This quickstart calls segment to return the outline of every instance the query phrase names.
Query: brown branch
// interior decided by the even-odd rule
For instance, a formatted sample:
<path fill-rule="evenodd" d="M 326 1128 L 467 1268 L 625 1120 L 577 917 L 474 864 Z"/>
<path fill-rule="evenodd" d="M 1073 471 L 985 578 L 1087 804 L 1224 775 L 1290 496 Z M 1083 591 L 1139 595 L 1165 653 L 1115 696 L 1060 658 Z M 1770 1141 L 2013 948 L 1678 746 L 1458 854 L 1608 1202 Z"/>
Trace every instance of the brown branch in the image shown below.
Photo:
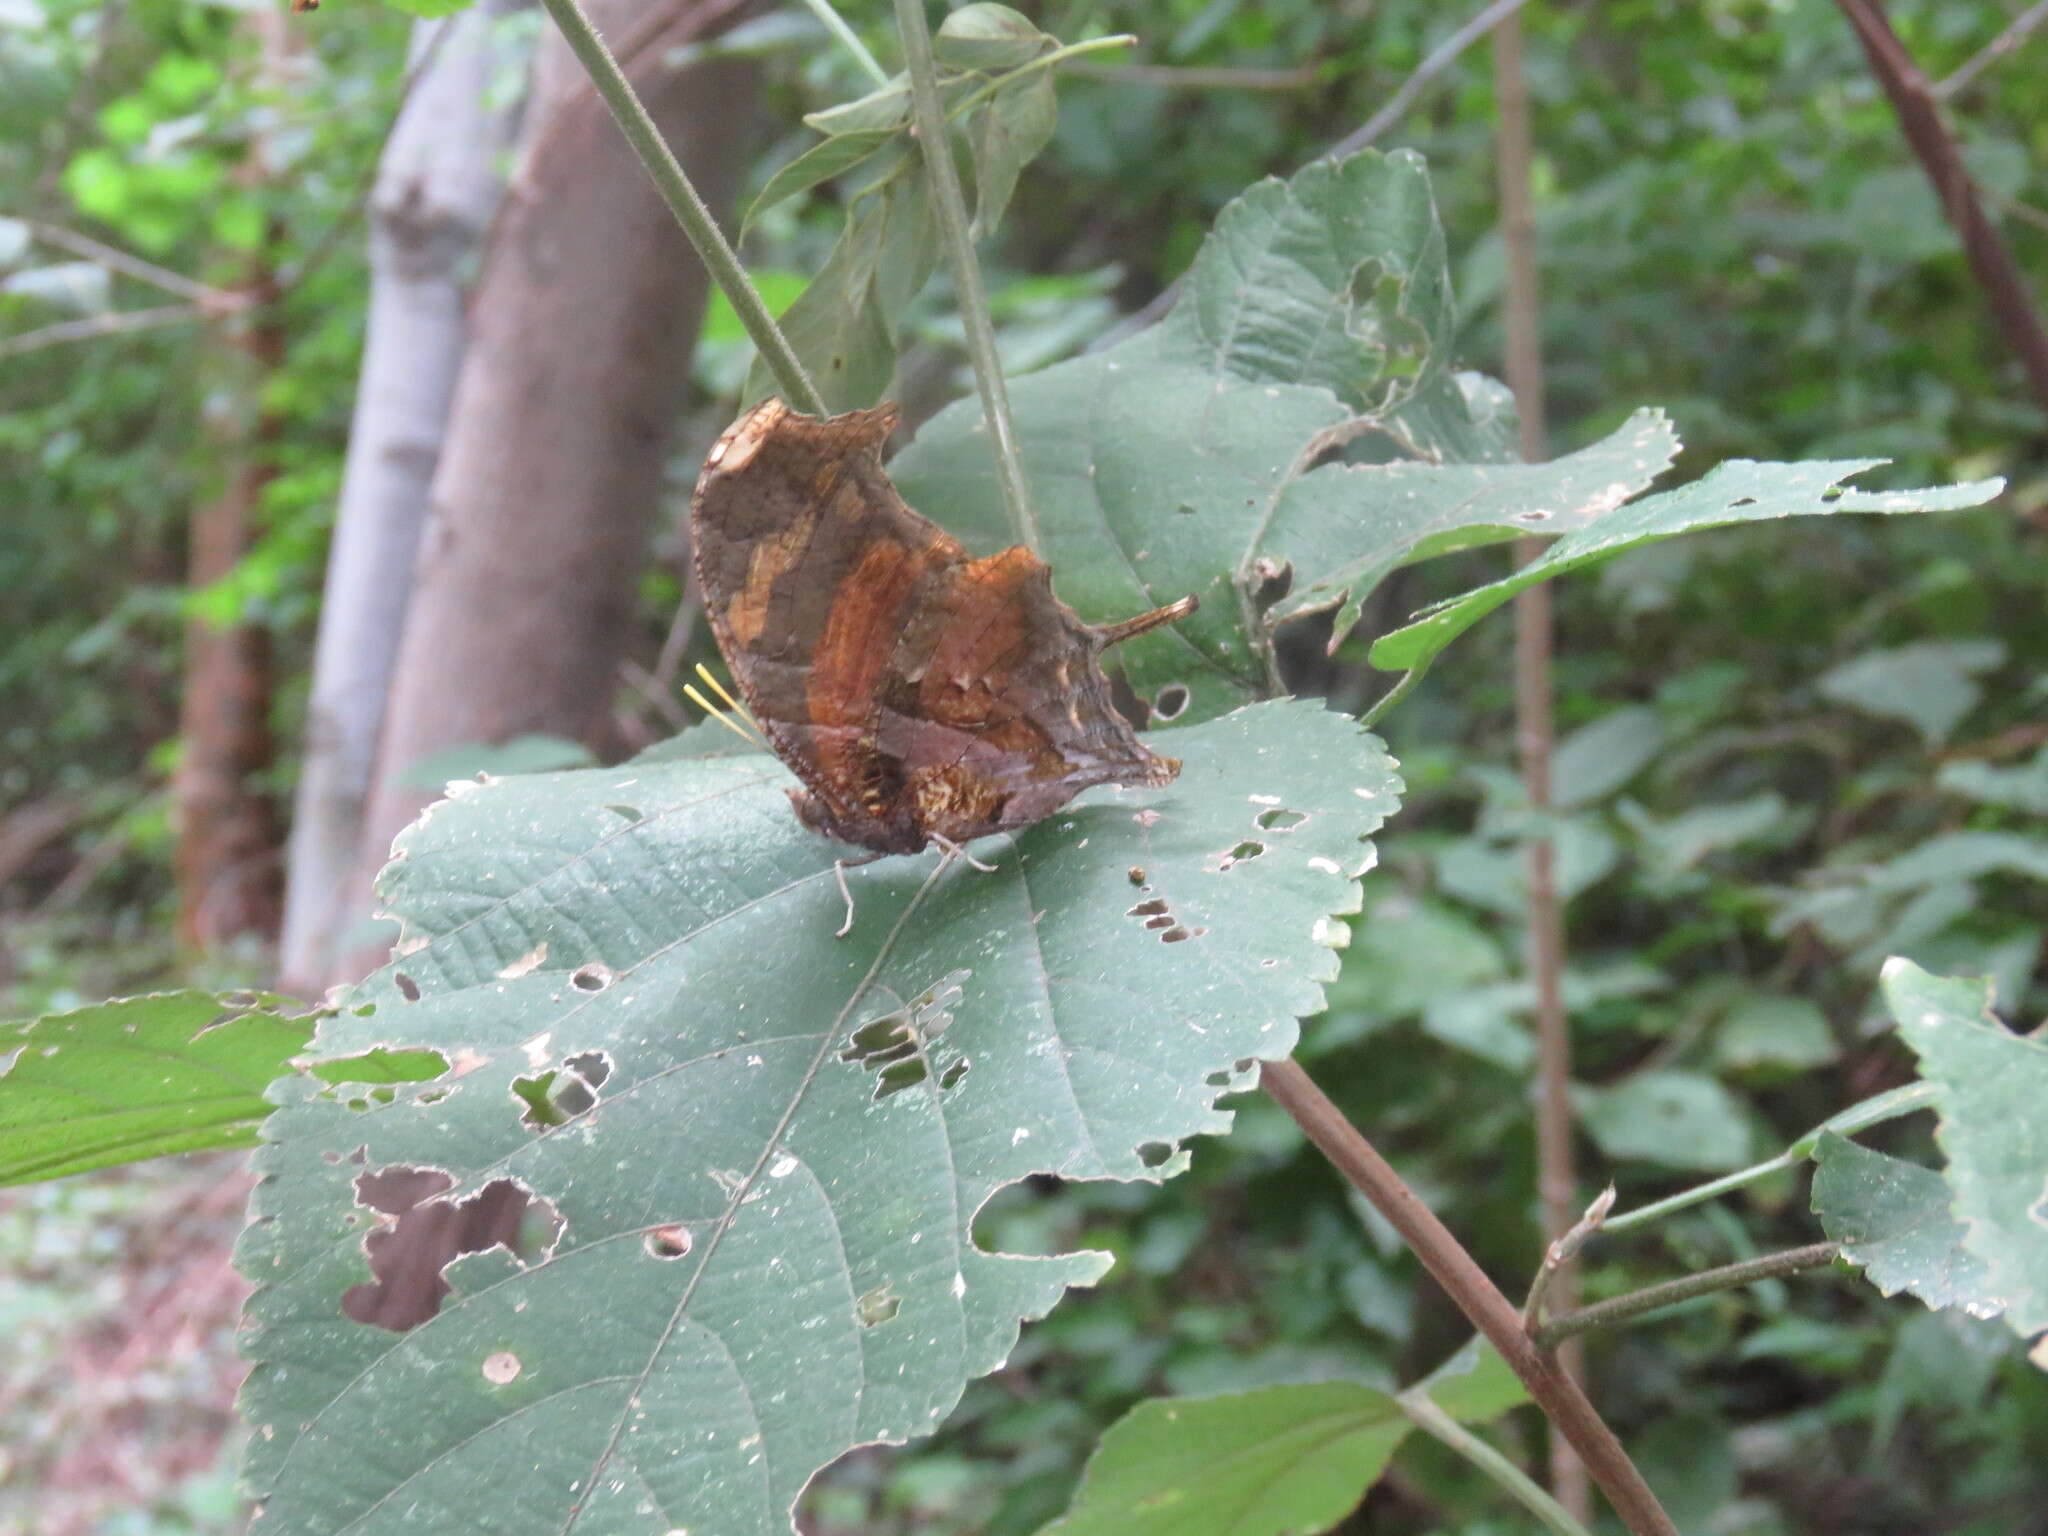
<path fill-rule="evenodd" d="M 1570 1441 L 1632 1536 L 1677 1536 L 1677 1530 L 1614 1435 L 1580 1388 L 1525 1331 L 1517 1310 L 1443 1224 L 1294 1061 L 1265 1062 L 1261 1084 L 1341 1174 L 1394 1226 L 1464 1315 L 1493 1344 L 1561 1435 Z"/>
<path fill-rule="evenodd" d="M 32 239 L 63 250 L 197 304 L 210 313 L 228 313 L 247 304 L 243 295 L 210 286 L 64 227 L 32 219 L 25 222 Z"/>
<path fill-rule="evenodd" d="M 58 323 L 0 340 L 0 358 L 17 356 L 48 346 L 113 334 L 208 318 L 201 306 L 181 304 L 146 309 L 114 312 Z"/>
<path fill-rule="evenodd" d="M 1570 1098 L 1571 1042 L 1562 989 L 1566 928 L 1556 875 L 1556 844 L 1547 827 L 1554 804 L 1552 777 L 1555 736 L 1553 683 L 1554 629 L 1551 588 L 1539 582 L 1515 597 L 1514 694 L 1521 776 L 1537 834 L 1527 843 L 1528 963 L 1534 989 L 1537 1056 L 1535 1107 L 1537 1169 L 1544 1233 L 1558 1257 L 1545 1265 L 1545 1290 L 1568 1312 L 1577 1301 L 1576 1265 L 1562 1245 L 1578 1214 L 1573 1118 Z M 1539 279 L 1531 192 L 1532 132 L 1519 13 L 1504 15 L 1491 35 L 1497 108 L 1496 161 L 1506 265 L 1503 311 L 1506 379 L 1516 402 L 1522 458 L 1535 463 L 1547 457 Z M 1584 1468 L 1567 1439 L 1551 1437 L 1551 1487 L 1559 1502 L 1583 1523 L 1591 1518 L 1591 1501 Z M 1574 1381 L 1584 1380 L 1584 1354 L 1575 1343 L 1560 1352 L 1559 1364 Z M 1518 539 L 1515 562 L 1525 564 L 1542 554 L 1544 540 Z"/>
<path fill-rule="evenodd" d="M 1536 1346 L 1546 1350 L 1589 1330 L 1631 1320 L 1698 1297 L 1831 1264 L 1841 1254 L 1838 1243 L 1823 1242 L 1722 1266 L 1629 1293 L 1549 1320 L 1534 1331 Z"/>
<path fill-rule="evenodd" d="M 1966 258 L 1996 317 L 1997 327 L 2017 353 L 2038 402 L 2048 412 L 2048 335 L 2022 273 L 1999 231 L 1986 214 L 1977 189 L 1963 163 L 1956 142 L 1943 121 L 1934 89 L 1906 50 L 1875 0 L 1836 0 L 1857 36 L 1872 70 L 1891 101 L 1904 134 L 1933 187 L 1949 222 L 1958 230 Z"/>

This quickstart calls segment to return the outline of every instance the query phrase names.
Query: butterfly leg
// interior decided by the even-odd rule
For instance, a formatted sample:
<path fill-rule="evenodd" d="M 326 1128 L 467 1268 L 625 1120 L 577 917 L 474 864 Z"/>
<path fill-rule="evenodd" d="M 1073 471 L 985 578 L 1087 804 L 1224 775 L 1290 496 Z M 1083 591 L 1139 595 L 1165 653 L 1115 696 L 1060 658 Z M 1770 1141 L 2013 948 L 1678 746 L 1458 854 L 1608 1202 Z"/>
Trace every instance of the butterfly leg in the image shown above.
<path fill-rule="evenodd" d="M 939 847 L 948 858 L 958 857 L 982 873 L 997 873 L 997 866 L 980 860 L 971 855 L 962 845 L 942 836 L 933 833 L 931 840 L 933 845 Z"/>
<path fill-rule="evenodd" d="M 846 913 L 844 922 L 834 935 L 835 939 L 843 939 L 849 935 L 853 927 L 855 912 L 854 903 L 846 877 L 846 869 L 870 863 L 881 857 L 879 853 L 870 852 L 859 858 L 834 860 L 834 872 L 839 892 L 845 904 Z"/>

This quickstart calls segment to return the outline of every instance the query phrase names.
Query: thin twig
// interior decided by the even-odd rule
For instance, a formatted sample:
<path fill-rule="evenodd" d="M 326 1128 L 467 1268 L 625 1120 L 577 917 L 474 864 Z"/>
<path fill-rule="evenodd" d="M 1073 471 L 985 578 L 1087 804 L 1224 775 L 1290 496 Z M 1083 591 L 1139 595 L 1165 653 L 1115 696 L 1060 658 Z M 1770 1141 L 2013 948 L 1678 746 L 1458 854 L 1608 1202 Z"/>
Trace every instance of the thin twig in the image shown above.
<path fill-rule="evenodd" d="M 828 0 L 803 0 L 817 18 L 848 51 L 878 86 L 887 86 L 890 77 L 876 59 Z"/>
<path fill-rule="evenodd" d="M 1581 1388 L 1560 1370 L 1552 1357 L 1536 1348 L 1517 1311 L 1451 1233 L 1294 1061 L 1265 1062 L 1261 1084 L 1338 1170 L 1395 1227 L 1458 1308 L 1495 1347 L 1557 1430 L 1577 1448 L 1589 1471 L 1633 1536 L 1678 1536 L 1675 1526 Z"/>
<path fill-rule="evenodd" d="M 1823 1242 L 1718 1267 L 1643 1289 L 1558 1316 L 1536 1329 L 1533 1336 L 1538 1347 L 1546 1350 L 1590 1330 L 1625 1322 L 1702 1296 L 1829 1265 L 1841 1255 L 1838 1243 Z"/>
<path fill-rule="evenodd" d="M 2040 1 L 2010 22 L 1989 44 L 1943 80 L 1931 87 L 1932 94 L 1937 101 L 1945 102 L 1968 86 L 1988 66 L 2013 51 L 2035 30 L 2048 20 L 2048 0 Z"/>
<path fill-rule="evenodd" d="M 794 408 L 815 415 L 827 415 L 827 407 L 810 377 L 759 296 L 709 210 L 672 153 L 637 94 L 577 0 L 543 0 L 546 7 L 708 271 L 734 309 L 787 400 Z"/>
<path fill-rule="evenodd" d="M 1827 1132 L 1848 1136 L 1865 1128 L 1933 1106 L 1934 1088 L 1927 1082 L 1916 1082 L 1866 1099 L 1841 1111 L 1803 1135 L 1779 1155 L 1604 1221 L 1603 1232 L 1611 1235 L 1655 1221 L 1792 1168 L 1807 1160 Z"/>
<path fill-rule="evenodd" d="M 1881 8 L 1870 0 L 1836 0 L 1858 37 L 1872 70 L 1891 101 L 1909 145 L 1920 162 L 1950 223 L 1957 229 L 1968 262 L 1996 317 L 1997 329 L 2018 356 L 2037 400 L 2048 411 L 2048 335 L 2028 282 L 1996 226 L 1986 214 L 1955 140 L 1942 120 L 1938 102 L 1923 73 L 1901 43 Z"/>
<path fill-rule="evenodd" d="M 1554 1536 L 1590 1536 L 1585 1525 L 1575 1518 L 1510 1459 L 1457 1421 L 1426 1395 L 1412 1390 L 1396 1395 L 1395 1402 L 1414 1424 L 1465 1459 L 1535 1517 Z"/>
<path fill-rule="evenodd" d="M 206 311 L 197 305 L 182 304 L 145 309 L 115 312 L 55 324 L 0 340 L 0 358 L 18 356 L 47 346 L 207 318 Z"/>
<path fill-rule="evenodd" d="M 969 229 L 968 217 L 939 96 L 930 34 L 922 0 L 895 0 L 896 16 L 910 83 L 914 121 L 934 195 L 934 210 L 952 272 L 957 302 L 989 430 L 1005 506 L 1016 540 L 1036 554 L 1042 551 L 1040 532 L 1023 473 L 992 324 Z"/>
<path fill-rule="evenodd" d="M 27 220 L 28 231 L 35 241 L 61 249 L 190 301 L 212 311 L 226 313 L 247 303 L 245 295 L 215 288 L 64 227 L 35 220 Z"/>
<path fill-rule="evenodd" d="M 1173 89 L 1227 89 L 1286 92 L 1313 86 L 1321 79 L 1321 65 L 1311 64 L 1288 69 L 1241 69 L 1165 66 L 1141 64 L 1115 65 L 1077 64 L 1070 69 L 1071 75 L 1121 85 L 1149 86 Z"/>
<path fill-rule="evenodd" d="M 1571 1089 L 1571 1041 L 1562 988 L 1566 943 L 1564 912 L 1556 875 L 1556 842 L 1546 829 L 1527 842 L 1528 961 L 1534 991 L 1537 1062 L 1535 1109 L 1538 1185 L 1544 1228 L 1555 1259 L 1546 1259 L 1538 1281 L 1566 1312 L 1576 1305 L 1576 1271 L 1565 1245 L 1578 1205 Z M 1522 458 L 1532 464 L 1547 457 L 1539 282 L 1531 188 L 1532 124 L 1524 70 L 1521 17 L 1510 10 L 1502 15 L 1491 36 L 1496 103 L 1496 164 L 1506 263 L 1503 309 L 1506 380 L 1517 405 Z M 1551 587 L 1538 582 L 1515 596 L 1514 698 L 1521 776 L 1532 819 L 1540 830 L 1548 827 L 1553 807 L 1552 762 L 1555 748 L 1554 631 Z M 1592 1516 L 1584 1466 L 1567 1440 L 1551 1437 L 1551 1487 L 1561 1504 L 1583 1522 Z M 1584 1354 L 1575 1344 L 1560 1352 L 1560 1367 L 1575 1380 L 1584 1380 Z M 1515 541 L 1515 564 L 1524 567 L 1541 556 L 1546 541 L 1525 538 Z"/>
<path fill-rule="evenodd" d="M 1614 1205 L 1617 1195 L 1615 1187 L 1610 1183 L 1568 1231 L 1550 1243 L 1523 1305 L 1522 1314 L 1525 1327 L 1533 1330 L 1542 1321 L 1549 1292 L 1559 1272 L 1568 1265 L 1599 1230 Z"/>
<path fill-rule="evenodd" d="M 1380 135 L 1399 121 L 1423 90 L 1467 49 L 1522 7 L 1528 0 L 1493 0 L 1432 51 L 1366 123 L 1325 152 L 1325 158 L 1342 158 L 1377 141 Z"/>

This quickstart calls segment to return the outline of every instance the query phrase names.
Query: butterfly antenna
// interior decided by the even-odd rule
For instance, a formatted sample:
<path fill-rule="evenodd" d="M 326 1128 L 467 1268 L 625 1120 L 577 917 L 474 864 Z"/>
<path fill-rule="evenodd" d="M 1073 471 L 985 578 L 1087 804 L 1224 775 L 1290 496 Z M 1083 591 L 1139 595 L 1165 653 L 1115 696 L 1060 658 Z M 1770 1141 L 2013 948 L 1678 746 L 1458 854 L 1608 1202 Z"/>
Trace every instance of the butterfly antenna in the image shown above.
<path fill-rule="evenodd" d="M 692 685 L 686 683 L 682 690 L 686 698 L 705 712 L 706 716 L 719 722 L 754 747 L 766 750 L 766 743 L 743 726 L 720 706 L 710 701 Z"/>
<path fill-rule="evenodd" d="M 698 675 L 731 709 L 736 715 L 758 731 L 758 723 L 743 703 L 736 699 L 704 664 L 698 662 L 694 669 Z"/>
<path fill-rule="evenodd" d="M 1106 648 L 1191 614 L 1198 608 L 1198 599 L 1190 594 L 1176 602 L 1115 624 L 1096 628 L 1094 633 L 1098 648 Z"/>

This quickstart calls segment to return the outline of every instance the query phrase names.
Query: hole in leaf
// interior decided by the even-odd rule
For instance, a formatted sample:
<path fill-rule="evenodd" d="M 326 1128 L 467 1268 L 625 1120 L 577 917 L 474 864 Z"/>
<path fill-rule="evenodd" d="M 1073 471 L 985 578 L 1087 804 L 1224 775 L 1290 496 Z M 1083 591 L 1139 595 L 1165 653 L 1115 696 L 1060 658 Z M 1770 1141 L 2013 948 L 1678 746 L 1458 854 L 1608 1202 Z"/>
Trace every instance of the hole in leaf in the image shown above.
<path fill-rule="evenodd" d="M 664 1260 L 674 1260 L 687 1255 L 693 1247 L 693 1238 L 688 1228 L 680 1224 L 666 1224 L 649 1230 L 644 1240 L 646 1251 L 653 1257 Z"/>
<path fill-rule="evenodd" d="M 1232 848 L 1221 860 L 1218 866 L 1219 870 L 1226 870 L 1238 863 L 1257 858 L 1266 851 L 1265 845 L 1254 840 L 1245 840 Z"/>
<path fill-rule="evenodd" d="M 1154 716 L 1160 721 L 1171 721 L 1183 713 L 1191 700 L 1190 690 L 1182 684 L 1171 684 L 1162 689 L 1155 698 L 1153 708 Z"/>
<path fill-rule="evenodd" d="M 963 1057 L 944 1070 L 939 1079 L 939 1087 L 943 1090 L 952 1090 L 965 1076 L 971 1068 L 971 1058 Z"/>
<path fill-rule="evenodd" d="M 501 1246 L 523 1264 L 552 1250 L 564 1226 L 553 1202 L 537 1197 L 513 1179 L 495 1179 L 461 1201 L 437 1198 L 454 1185 L 451 1175 L 440 1169 L 395 1165 L 360 1174 L 355 1182 L 357 1205 L 385 1216 L 363 1241 L 373 1280 L 350 1288 L 341 1296 L 340 1311 L 354 1322 L 404 1332 L 435 1315 L 451 1288 L 442 1272 L 458 1257 Z"/>
<path fill-rule="evenodd" d="M 862 1328 L 874 1327 L 893 1320 L 900 1310 L 901 1299 L 886 1283 L 870 1290 L 855 1300 L 856 1320 Z"/>
<path fill-rule="evenodd" d="M 1148 930 L 1156 930 L 1174 927 L 1174 920 L 1170 915 L 1162 914 L 1150 917 L 1145 920 L 1144 925 Z"/>
<path fill-rule="evenodd" d="M 393 973 L 394 984 L 406 1001 L 418 1001 L 421 995 L 421 990 L 415 980 L 406 973 L 401 971 Z"/>
<path fill-rule="evenodd" d="M 562 1125 L 594 1108 L 600 1100 L 597 1090 L 612 1073 L 610 1058 L 602 1051 L 589 1051 L 566 1058 L 559 1066 L 516 1078 L 511 1085 L 512 1094 L 526 1106 L 521 1118 L 531 1128 L 539 1130 Z"/>
<path fill-rule="evenodd" d="M 1162 942 L 1167 943 L 1183 942 L 1206 933 L 1206 928 L 1190 929 L 1177 925 L 1161 933 L 1160 937 Z"/>
<path fill-rule="evenodd" d="M 1546 509 L 1530 509 L 1513 514 L 1514 520 L 1527 523 L 1534 523 L 1548 520 L 1553 516 L 1552 512 Z"/>
<path fill-rule="evenodd" d="M 1148 1168 L 1157 1168 L 1163 1165 L 1173 1156 L 1175 1149 L 1173 1143 L 1161 1141 L 1151 1141 L 1139 1145 L 1135 1150 L 1138 1157 L 1143 1165 Z"/>
<path fill-rule="evenodd" d="M 1307 814 L 1284 808 L 1276 808 L 1260 812 L 1256 819 L 1257 825 L 1264 830 L 1282 832 L 1292 831 L 1309 819 Z"/>
<path fill-rule="evenodd" d="M 624 804 L 607 804 L 605 809 L 624 818 L 630 823 L 637 823 L 644 818 L 644 814 L 638 807 Z"/>
<path fill-rule="evenodd" d="M 838 1059 L 877 1073 L 874 1098 L 877 1102 L 927 1080 L 932 1072 L 923 1052 L 949 1028 L 954 1019 L 952 1008 L 963 996 L 962 984 L 972 973 L 963 969 L 954 971 L 904 1006 L 859 1024 L 852 1032 Z"/>
<path fill-rule="evenodd" d="M 1153 898 L 1136 904 L 1126 912 L 1129 916 L 1148 916 L 1164 914 L 1168 909 L 1166 901 L 1159 898 Z"/>
<path fill-rule="evenodd" d="M 592 962 L 574 971 L 570 979 L 573 986 L 582 991 L 594 993 L 604 990 L 614 980 L 614 973 L 606 966 L 599 962 Z"/>

